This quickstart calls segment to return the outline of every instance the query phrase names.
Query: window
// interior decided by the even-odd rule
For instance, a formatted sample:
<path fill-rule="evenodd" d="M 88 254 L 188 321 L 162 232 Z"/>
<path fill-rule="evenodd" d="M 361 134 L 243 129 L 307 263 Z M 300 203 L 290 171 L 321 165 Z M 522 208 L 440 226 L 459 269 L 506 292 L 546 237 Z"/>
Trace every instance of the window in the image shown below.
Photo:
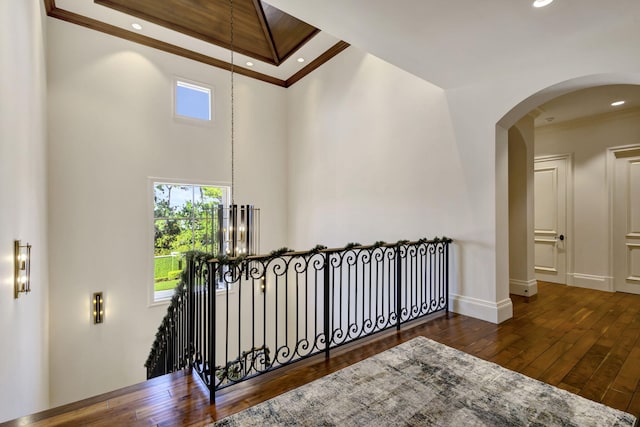
<path fill-rule="evenodd" d="M 212 92 L 211 88 L 193 83 L 176 79 L 174 89 L 174 115 L 179 118 L 183 118 L 205 122 L 212 122 Z"/>
<path fill-rule="evenodd" d="M 214 253 L 217 249 L 217 235 L 213 225 L 214 209 L 221 204 L 228 204 L 229 187 L 179 183 L 153 182 L 154 213 L 154 301 L 160 301 L 172 297 L 175 286 L 180 282 L 180 275 L 185 265 L 185 252 L 193 250 Z"/>

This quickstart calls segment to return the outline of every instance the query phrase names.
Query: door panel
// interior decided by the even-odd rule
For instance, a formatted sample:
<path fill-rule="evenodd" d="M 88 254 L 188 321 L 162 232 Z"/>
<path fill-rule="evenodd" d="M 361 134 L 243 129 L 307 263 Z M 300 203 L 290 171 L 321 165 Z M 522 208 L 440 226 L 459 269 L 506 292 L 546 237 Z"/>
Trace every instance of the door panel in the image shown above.
<path fill-rule="evenodd" d="M 535 235 L 535 263 L 536 279 L 550 282 L 566 284 L 566 256 L 564 236 L 566 225 L 566 176 L 568 159 L 563 158 L 550 160 L 539 159 L 535 160 L 534 185 L 534 197 L 535 215 L 534 219 Z"/>
<path fill-rule="evenodd" d="M 614 273 L 615 289 L 619 291 L 640 294 L 640 150 L 617 153 L 615 169 L 614 208 L 614 233 L 613 237 L 614 255 Z"/>

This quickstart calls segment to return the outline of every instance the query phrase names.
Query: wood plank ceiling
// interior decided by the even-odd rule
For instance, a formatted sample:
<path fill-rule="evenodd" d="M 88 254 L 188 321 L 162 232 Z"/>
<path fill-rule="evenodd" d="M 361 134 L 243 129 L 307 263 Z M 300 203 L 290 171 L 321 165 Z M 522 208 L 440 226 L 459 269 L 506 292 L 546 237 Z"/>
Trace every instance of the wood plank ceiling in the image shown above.
<path fill-rule="evenodd" d="M 241 53 L 261 61 L 277 65 L 287 58 L 320 30 L 258 0 L 233 0 L 234 51 Z M 95 0 L 96 3 L 148 21 L 225 48 L 231 48 L 231 9 L 229 0 L 212 0 L 208 1 L 186 0 Z"/>
<path fill-rule="evenodd" d="M 320 30 L 260 0 L 233 0 L 233 51 L 275 66 L 280 65 L 316 35 Z M 96 5 L 107 7 L 130 16 L 138 18 L 186 35 L 227 49 L 231 49 L 231 8 L 229 0 L 93 0 Z M 56 7 L 55 0 L 43 0 L 49 16 L 67 21 L 198 61 L 221 68 L 230 69 L 230 64 L 222 60 L 204 55 L 161 41 L 130 32 L 103 22 Z M 234 70 L 238 73 L 270 83 L 285 87 L 290 86 L 348 47 L 348 43 L 340 41 L 308 64 L 301 70 L 286 80 L 282 80 L 235 65 Z"/>

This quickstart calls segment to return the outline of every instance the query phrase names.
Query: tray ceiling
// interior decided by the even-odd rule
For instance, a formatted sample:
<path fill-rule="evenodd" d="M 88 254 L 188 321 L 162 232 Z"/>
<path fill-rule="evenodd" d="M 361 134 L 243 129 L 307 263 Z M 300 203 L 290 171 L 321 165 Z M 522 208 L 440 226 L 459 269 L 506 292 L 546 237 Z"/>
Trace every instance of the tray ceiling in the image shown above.
<path fill-rule="evenodd" d="M 229 0 L 51 0 L 44 0 L 48 15 L 63 20 L 225 69 L 230 69 L 231 27 L 231 10 Z M 260 0 L 233 0 L 233 33 L 234 69 L 237 73 L 285 87 L 294 83 L 343 50 L 349 45 L 290 15 Z M 138 31 L 130 27 L 135 22 L 142 24 L 143 29 Z"/>
<path fill-rule="evenodd" d="M 276 65 L 288 57 L 319 31 L 314 27 L 258 0 L 233 0 L 234 34 L 234 50 L 256 59 Z M 231 47 L 231 9 L 229 0 L 196 1 L 190 0 L 95 0 L 96 4 L 112 8 L 124 13 L 226 48 Z"/>

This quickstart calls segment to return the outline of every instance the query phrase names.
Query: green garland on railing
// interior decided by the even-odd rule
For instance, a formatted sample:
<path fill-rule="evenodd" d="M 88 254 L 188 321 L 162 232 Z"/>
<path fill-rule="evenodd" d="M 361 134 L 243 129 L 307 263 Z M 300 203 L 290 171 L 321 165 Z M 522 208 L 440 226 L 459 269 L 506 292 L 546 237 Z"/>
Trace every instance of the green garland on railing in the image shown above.
<path fill-rule="evenodd" d="M 232 257 L 227 255 L 223 255 L 217 257 L 218 264 L 223 265 L 229 266 L 233 266 L 234 267 L 243 263 L 247 256 L 248 255 L 241 255 L 236 257 Z"/>
<path fill-rule="evenodd" d="M 319 244 L 309 251 L 310 254 L 316 254 L 322 251 L 323 250 L 327 249 L 327 246 Z"/>
<path fill-rule="evenodd" d="M 269 260 L 279 257 L 289 252 L 294 252 L 294 250 L 286 247 L 282 247 L 282 248 L 270 252 L 266 259 Z"/>

